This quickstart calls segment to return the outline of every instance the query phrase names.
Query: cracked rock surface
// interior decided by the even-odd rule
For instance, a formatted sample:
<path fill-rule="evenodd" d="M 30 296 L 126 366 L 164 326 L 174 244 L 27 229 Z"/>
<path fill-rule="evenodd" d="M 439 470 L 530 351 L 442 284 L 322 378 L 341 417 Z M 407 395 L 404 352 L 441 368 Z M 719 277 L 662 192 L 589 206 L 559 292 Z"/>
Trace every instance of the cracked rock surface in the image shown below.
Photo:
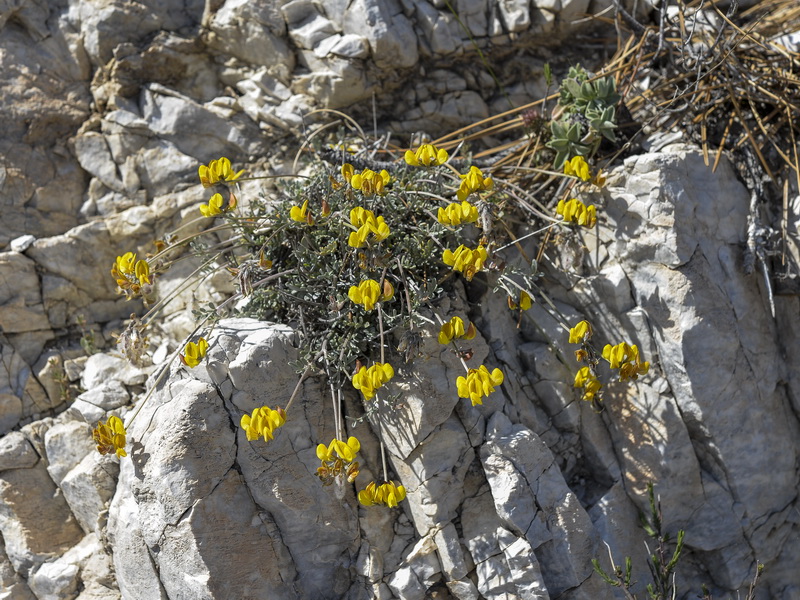
<path fill-rule="evenodd" d="M 306 379 L 287 422 L 271 442 L 247 442 L 238 420 L 257 406 L 285 405 L 297 382 L 295 334 L 289 327 L 241 319 L 223 321 L 214 331 L 207 361 L 193 371 L 173 365 L 167 378 L 155 384 L 155 370 L 195 325 L 191 308 L 225 298 L 232 288 L 225 274 L 166 307 L 153 365 L 133 368 L 110 350 L 125 318 L 143 307 L 118 297 L 108 271 L 115 257 L 129 250 L 144 253 L 167 231 L 197 232 L 198 166 L 223 154 L 254 171 L 286 173 L 290 159 L 277 151 L 313 108 L 338 108 L 371 120 L 373 91 L 379 118 L 398 135 L 421 131 L 437 135 L 507 109 L 507 100 L 487 74 L 469 37 L 440 0 L 383 0 L 260 2 L 237 0 L 12 0 L 0 3 L 0 193 L 3 199 L 0 263 L 0 600 L 106 600 L 284 598 L 610 599 L 614 593 L 590 568 L 597 557 L 605 569 L 631 555 L 639 598 L 649 577 L 638 513 L 647 510 L 646 483 L 655 481 L 667 532 L 688 531 L 677 580 L 683 599 L 694 598 L 705 583 L 716 599 L 744 594 L 758 562 L 765 564 L 756 599 L 799 599 L 800 299 L 776 295 L 773 318 L 761 280 L 743 273 L 749 195 L 724 157 L 712 173 L 696 148 L 680 145 L 625 159 L 594 199 L 603 215 L 599 228 L 574 240 L 567 251 L 549 256 L 548 295 L 570 323 L 589 318 L 601 343 L 628 340 L 653 364 L 649 374 L 632 384 L 610 384 L 602 414 L 581 402 L 571 385 L 576 366 L 562 326 L 536 303 L 518 328 L 503 299 L 473 286 L 468 307 L 464 294 L 448 299 L 452 311 L 477 323 L 474 357 L 502 367 L 506 382 L 480 407 L 458 399 L 454 384 L 463 367 L 430 336 L 422 340 L 423 359 L 395 369 L 396 408 L 381 421 L 369 417 L 348 431 L 362 440 L 360 486 L 381 476 L 380 439 L 386 443 L 391 476 L 407 488 L 408 497 L 396 510 L 363 509 L 352 485 L 322 487 L 316 476 L 315 445 L 331 441 L 334 430 L 325 382 Z M 581 30 L 581 16 L 613 7 L 611 0 L 461 0 L 453 3 L 481 51 L 493 53 L 510 100 L 519 106 L 544 94 L 542 70 L 548 50 Z M 114 414 L 129 426 L 129 458 L 98 455 L 90 428 Z M 158 281 L 166 294 L 197 266 L 187 259 Z M 355 391 L 344 398 L 347 416 L 359 418 L 365 409 Z M 260 183 L 245 182 L 242 197 L 261 192 Z M 76 344 L 91 339 L 90 358 Z"/>

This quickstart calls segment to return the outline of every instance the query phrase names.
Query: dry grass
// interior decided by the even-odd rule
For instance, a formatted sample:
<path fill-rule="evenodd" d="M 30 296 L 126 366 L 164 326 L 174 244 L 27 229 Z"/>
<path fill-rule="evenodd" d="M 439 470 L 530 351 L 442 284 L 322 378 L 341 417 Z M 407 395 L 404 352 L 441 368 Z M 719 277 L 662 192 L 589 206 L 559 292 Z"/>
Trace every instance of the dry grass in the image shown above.
<path fill-rule="evenodd" d="M 762 257 L 779 254 L 774 266 L 778 293 L 794 293 L 799 251 L 793 226 L 792 203 L 800 191 L 800 167 L 797 148 L 800 137 L 800 54 L 783 45 L 780 38 L 786 33 L 800 31 L 800 4 L 795 0 L 766 0 L 739 14 L 726 14 L 715 1 L 695 0 L 673 4 L 656 16 L 658 24 L 642 25 L 626 15 L 602 19 L 617 26 L 616 51 L 597 76 L 614 74 L 625 106 L 619 109 L 620 142 L 614 149 L 605 144 L 595 162 L 602 168 L 626 153 L 636 152 L 645 134 L 675 132 L 701 146 L 707 164 L 715 170 L 723 154 L 728 155 L 754 196 L 753 218 L 761 228 Z M 556 94 L 455 131 L 433 142 L 452 149 L 460 144 L 500 138 L 506 141 L 474 154 L 475 161 L 489 161 L 493 172 L 531 192 L 531 196 L 556 198 L 564 193 L 564 180 L 551 174 L 545 144 L 549 137 L 549 127 L 530 128 L 531 122 L 558 112 Z"/>

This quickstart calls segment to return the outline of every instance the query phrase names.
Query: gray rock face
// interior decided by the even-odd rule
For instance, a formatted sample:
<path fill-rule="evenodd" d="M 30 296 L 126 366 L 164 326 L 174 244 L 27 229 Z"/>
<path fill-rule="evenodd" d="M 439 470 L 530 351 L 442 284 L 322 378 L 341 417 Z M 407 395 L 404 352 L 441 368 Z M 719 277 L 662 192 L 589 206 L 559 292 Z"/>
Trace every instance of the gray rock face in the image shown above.
<path fill-rule="evenodd" d="M 786 372 L 780 349 L 786 343 L 752 279 L 743 274 L 741 253 L 749 196 L 726 164 L 703 185 L 681 185 L 679 181 L 700 180 L 707 171 L 699 152 L 678 147 L 670 155 L 645 155 L 627 161 L 623 173 L 627 184 L 624 190 L 611 186 L 608 207 L 610 226 L 624 236 L 609 247 L 611 257 L 618 259 L 629 280 L 636 308 L 623 315 L 621 326 L 658 356 L 662 375 L 638 395 L 610 409 L 612 440 L 624 450 L 621 463 L 629 488 L 641 494 L 641 485 L 648 479 L 663 481 L 662 504 L 675 506 L 667 516 L 669 525 L 697 532 L 689 543 L 699 551 L 726 558 L 709 568 L 713 579 L 727 589 L 739 589 L 750 575 L 753 562 L 777 558 L 794 527 L 787 519 L 787 508 L 796 502 L 798 481 L 794 457 L 797 453 L 796 420 L 785 389 L 780 383 Z"/>
<path fill-rule="evenodd" d="M 790 600 L 800 597 L 797 460 L 800 440 L 800 300 L 779 295 L 774 320 L 756 280 L 743 274 L 742 256 L 749 198 L 724 159 L 712 175 L 696 150 L 679 146 L 626 160 L 597 197 L 602 226 L 582 239 L 567 273 L 554 273 L 553 304 L 573 322 L 589 317 L 600 345 L 626 340 L 638 344 L 653 369 L 635 384 L 609 385 L 602 415 L 579 401 L 570 383 L 575 368 L 563 329 L 541 306 L 533 306 L 519 330 L 499 297 L 482 297 L 474 357 L 502 367 L 507 380 L 481 407 L 457 399 L 454 382 L 462 367 L 429 336 L 422 345 L 428 360 L 401 367 L 391 385 L 402 397 L 393 413 L 349 428 L 362 442 L 359 486 L 320 486 L 314 447 L 334 437 L 324 382 L 308 379 L 275 441 L 246 442 L 238 420 L 259 405 L 285 405 L 297 381 L 290 329 L 247 320 L 225 321 L 217 328 L 207 362 L 193 371 L 175 367 L 138 414 L 126 410 L 149 374 L 105 353 L 81 358 L 62 350 L 61 341 L 86 317 L 104 348 L 119 321 L 142 307 L 118 297 L 108 271 L 115 257 L 129 250 L 144 255 L 165 231 L 197 232 L 197 166 L 225 154 L 239 166 L 261 159 L 277 162 L 275 140 L 305 126 L 314 107 L 371 111 L 371 97 L 394 131 L 443 133 L 507 109 L 507 100 L 481 65 L 471 38 L 440 0 L 216 1 L 29 0 L 0 2 L 0 190 L 3 198 L 0 262 L 0 598 L 132 599 L 285 597 L 316 598 L 423 598 L 446 588 L 454 598 L 604 598 L 612 593 L 591 571 L 590 559 L 632 556 L 639 595 L 648 577 L 638 520 L 648 482 L 655 481 L 668 531 L 688 530 L 677 582 L 687 599 L 707 584 L 717 598 L 745 588 L 758 561 L 767 565 L 756 598 Z M 461 0 L 451 3 L 479 47 L 493 52 L 500 72 L 531 74 L 506 90 L 516 105 L 542 96 L 542 60 L 525 58 L 524 48 L 553 44 L 578 31 L 583 15 L 613 7 L 611 0 Z M 378 437 L 386 443 L 391 474 L 409 495 L 397 510 L 365 509 L 357 504 L 356 491 L 381 473 Z M 129 423 L 129 458 L 97 455 L 90 429 L 114 413 Z M 191 291 L 164 311 L 165 332 L 176 339 L 193 329 Z M 166 293 L 195 267 L 186 262 L 158 282 Z M 345 399 L 348 416 L 361 416 L 363 407 L 354 393 Z M 227 283 L 213 284 L 196 299 L 216 298 Z M 60 386 L 72 382 L 75 400 Z"/>
<path fill-rule="evenodd" d="M 137 308 L 120 299 L 107 272 L 114 257 L 130 250 L 145 254 L 164 233 L 188 222 L 188 206 L 200 204 L 197 166 L 224 155 L 240 165 L 266 155 L 279 137 L 306 127 L 315 108 L 351 108 L 358 113 L 371 112 L 373 95 L 378 116 L 399 132 L 444 132 L 487 117 L 494 102 L 506 99 L 477 59 L 478 47 L 498 52 L 498 69 L 506 67 L 500 55 L 517 55 L 535 39 L 549 43 L 580 25 L 551 19 L 545 27 L 534 17 L 540 9 L 571 14 L 585 8 L 585 0 L 562 4 L 470 1 L 452 4 L 457 15 L 470 29 L 474 44 L 444 3 L 413 0 L 250 2 L 239 0 L 214 1 L 31 0 L 7 2 L 0 9 L 0 54 L 6 67 L 0 75 L 3 113 L 0 117 L 0 187 L 4 198 L 3 226 L 0 230 L 0 325 L 6 340 L 22 360 L 7 376 L 17 381 L 36 364 L 46 344 L 87 318 L 90 326 L 124 318 Z M 0 432 L 62 403 L 52 381 L 41 382 L 49 401 L 41 404 L 34 380 L 27 391 L 0 387 L 6 401 L 0 407 Z M 527 101 L 541 75 L 541 64 L 523 66 L 532 75 L 522 93 L 509 89 L 515 100 Z"/>
<path fill-rule="evenodd" d="M 323 381 L 307 380 L 274 441 L 248 442 L 238 424 L 242 414 L 262 405 L 285 405 L 296 383 L 292 330 L 251 320 L 225 320 L 216 328 L 206 362 L 194 370 L 176 366 L 133 420 L 128 415 L 129 458 L 97 456 L 82 414 L 92 423 L 121 408 L 146 374 L 107 354 L 63 362 L 68 378 L 89 388 L 61 418 L 34 422 L 0 441 L 0 526 L 7 556 L 0 575 L 15 597 L 73 595 L 78 588 L 89 598 L 245 597 L 252 594 L 314 598 L 422 598 L 442 585 L 456 598 L 598 598 L 610 593 L 590 568 L 593 557 L 609 568 L 607 544 L 616 563 L 631 555 L 640 587 L 647 580 L 637 511 L 646 510 L 645 485 L 653 480 L 660 495 L 666 531 L 687 530 L 685 556 L 679 566 L 679 587 L 688 595 L 705 583 L 719 596 L 745 587 L 757 561 L 767 564 L 757 597 L 790 599 L 800 583 L 793 565 L 797 492 L 796 344 L 796 298 L 776 297 L 778 326 L 753 281 L 743 274 L 741 259 L 749 197 L 723 160 L 716 174 L 708 173 L 697 150 L 678 146 L 665 153 L 634 156 L 610 174 L 608 185 L 596 199 L 607 222 L 584 239 L 588 276 L 561 273 L 551 292 L 555 306 L 571 323 L 589 317 L 599 344 L 624 340 L 637 343 L 652 366 L 650 374 L 629 385 L 608 384 L 604 413 L 578 401 L 571 384 L 571 351 L 559 323 L 537 304 L 526 315 L 537 325 L 518 328 L 499 297 L 482 298 L 478 337 L 472 343 L 475 360 L 501 365 L 507 380 L 481 407 L 458 400 L 453 384 L 462 367 L 429 336 L 421 347 L 428 359 L 399 367 L 392 384 L 402 397 L 395 410 L 347 430 L 362 441 L 358 485 L 323 487 L 315 476 L 315 446 L 334 437 Z M 12 346 L 3 347 L 7 374 L 4 409 L 19 418 L 52 404 Z M 394 511 L 358 506 L 355 491 L 381 471 L 377 431 L 386 445 L 392 476 L 407 488 L 408 498 Z M 77 286 L 82 275 L 75 264 L 48 257 L 39 239 L 26 251 Z M 106 540 L 113 558 L 102 548 L 79 550 L 85 534 Z M 19 290 L 22 307 L 38 306 L 35 291 L 7 286 L 7 295 Z M 48 244 L 93 245 L 86 234 L 49 239 Z M 357 418 L 364 409 L 353 393 L 346 399 L 346 414 Z M 29 258 L 9 254 L 24 273 Z M 449 311 L 464 316 L 466 307 L 454 302 Z M 103 237 L 109 228 L 85 227 Z"/>

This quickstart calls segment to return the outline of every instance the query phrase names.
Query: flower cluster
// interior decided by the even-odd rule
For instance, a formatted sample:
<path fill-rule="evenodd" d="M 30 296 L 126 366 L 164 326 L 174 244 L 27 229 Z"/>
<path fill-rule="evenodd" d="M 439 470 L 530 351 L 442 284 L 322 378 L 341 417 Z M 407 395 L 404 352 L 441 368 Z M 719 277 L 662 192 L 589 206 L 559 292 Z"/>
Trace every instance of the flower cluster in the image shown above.
<path fill-rule="evenodd" d="M 375 395 L 377 390 L 390 380 L 394 375 L 394 368 L 388 363 L 376 363 L 371 367 L 362 366 L 356 374 L 352 378 L 352 383 L 354 387 L 362 392 L 365 400 L 371 400 Z"/>
<path fill-rule="evenodd" d="M 199 180 L 205 189 L 216 185 L 220 183 L 229 183 L 238 179 L 244 173 L 244 169 L 234 173 L 232 169 L 229 159 L 223 157 L 211 161 L 208 166 L 204 165 L 200 165 L 198 169 Z M 222 214 L 227 211 L 235 209 L 237 205 L 237 201 L 235 196 L 231 191 L 229 199 L 227 203 L 225 203 L 221 194 L 216 192 L 207 202 L 200 205 L 199 210 L 204 217 L 213 217 Z"/>
<path fill-rule="evenodd" d="M 360 449 L 360 443 L 358 439 L 351 436 L 346 443 L 335 438 L 327 447 L 323 444 L 317 445 L 316 454 L 322 464 L 317 470 L 317 475 L 324 485 L 330 485 L 340 474 L 345 474 L 348 482 L 352 484 L 359 472 L 359 464 L 355 459 L 356 455 Z"/>
<path fill-rule="evenodd" d="M 423 144 L 414 152 L 406 151 L 404 157 L 406 163 L 411 166 L 422 166 L 426 167 L 437 166 L 443 164 L 447 161 L 449 156 L 446 150 L 442 149 L 438 149 L 434 146 L 430 144 Z"/>
<path fill-rule="evenodd" d="M 564 174 L 577 177 L 585 182 L 590 180 L 591 176 L 588 164 L 582 156 L 578 155 L 564 163 Z"/>
<path fill-rule="evenodd" d="M 437 219 L 440 224 L 450 226 L 456 226 L 465 223 L 472 223 L 478 221 L 478 211 L 476 207 L 465 200 L 460 203 L 451 203 L 445 208 L 439 207 L 438 212 Z"/>
<path fill-rule="evenodd" d="M 350 222 L 357 229 L 350 234 L 348 241 L 348 245 L 355 248 L 360 248 L 364 246 L 369 235 L 372 234 L 374 240 L 380 242 L 389 237 L 390 231 L 382 216 L 376 218 L 373 212 L 359 206 L 354 208 L 350 212 Z"/>
<path fill-rule="evenodd" d="M 457 193 L 457 197 L 459 201 L 465 201 L 468 196 L 474 192 L 479 191 L 487 191 L 493 189 L 494 185 L 494 180 L 490 177 L 484 177 L 482 171 L 477 167 L 473 165 L 467 173 L 460 176 L 462 180 Z"/>
<path fill-rule="evenodd" d="M 189 342 L 185 345 L 184 353 L 180 354 L 180 359 L 183 364 L 191 368 L 198 366 L 205 356 L 208 348 L 208 343 L 202 336 L 197 343 Z"/>
<path fill-rule="evenodd" d="M 341 172 L 344 178 L 354 189 L 361 191 L 363 195 L 368 197 L 376 194 L 380 196 L 384 195 L 387 191 L 386 186 L 391 182 L 391 176 L 385 169 L 378 172 L 366 169 L 360 172 L 356 172 L 352 164 L 346 163 L 342 166 Z"/>
<path fill-rule="evenodd" d="M 646 361 L 641 363 L 637 345 L 630 345 L 625 342 L 613 346 L 607 343 L 602 352 L 603 358 L 609 362 L 612 369 L 619 369 L 619 381 L 625 381 L 629 379 L 637 380 L 639 375 L 644 375 L 649 371 L 650 363 Z"/>
<path fill-rule="evenodd" d="M 266 406 L 254 408 L 252 415 L 244 414 L 241 418 L 240 425 L 244 429 L 248 441 L 253 441 L 263 436 L 265 441 L 269 441 L 274 439 L 274 431 L 285 423 L 286 419 L 286 414 L 284 410 L 279 407 L 273 410 Z"/>
<path fill-rule="evenodd" d="M 573 198 L 568 201 L 560 200 L 557 207 L 557 214 L 562 216 L 565 223 L 574 223 L 590 229 L 596 224 L 596 209 L 594 205 L 589 205 L 588 207 L 578 200 Z"/>
<path fill-rule="evenodd" d="M 465 331 L 464 322 L 460 317 L 455 316 L 441 326 L 438 338 L 439 343 L 444 345 L 448 344 L 454 340 L 462 338 L 468 340 L 472 340 L 475 336 L 477 331 L 474 323 L 470 323 L 469 327 Z"/>
<path fill-rule="evenodd" d="M 445 264 L 452 267 L 454 271 L 462 272 L 467 281 L 471 281 L 474 276 L 483 266 L 487 258 L 487 252 L 483 246 L 479 246 L 474 250 L 470 249 L 463 245 L 460 245 L 455 252 L 445 248 L 442 258 Z"/>
<path fill-rule="evenodd" d="M 456 381 L 459 397 L 465 398 L 469 398 L 474 406 L 482 403 L 482 396 L 488 397 L 494 391 L 494 387 L 503 383 L 504 379 L 504 375 L 500 369 L 496 368 L 490 373 L 485 365 L 481 365 L 478 369 L 469 369 L 466 377 L 460 375 Z"/>
<path fill-rule="evenodd" d="M 574 380 L 574 388 L 584 388 L 582 399 L 586 401 L 593 401 L 597 392 L 601 389 L 602 385 L 590 367 L 584 366 L 577 373 Z"/>
<path fill-rule="evenodd" d="M 116 260 L 111 270 L 111 274 L 116 281 L 120 293 L 124 293 L 129 300 L 140 295 L 148 302 L 152 293 L 152 283 L 149 263 L 143 259 L 136 260 L 136 254 L 132 252 L 128 252 L 121 256 L 117 256 Z"/>
<path fill-rule="evenodd" d="M 368 311 L 372 310 L 377 302 L 390 300 L 394 295 L 394 289 L 391 283 L 387 280 L 383 280 L 383 289 L 377 281 L 370 279 L 362 281 L 358 286 L 351 286 L 347 295 L 354 303 L 363 305 L 364 310 Z"/>
<path fill-rule="evenodd" d="M 368 506 L 378 505 L 390 507 L 396 507 L 406 496 L 405 488 L 401 485 L 397 486 L 392 482 L 386 482 L 377 486 L 375 482 L 371 482 L 366 488 L 358 493 L 359 502 L 364 506 Z"/>
<path fill-rule="evenodd" d="M 235 181 L 244 173 L 243 169 L 235 173 L 232 171 L 230 160 L 222 156 L 221 158 L 211 161 L 208 166 L 202 165 L 198 168 L 198 172 L 201 183 L 205 189 L 221 182 L 225 183 Z"/>
<path fill-rule="evenodd" d="M 97 426 L 92 432 L 93 438 L 98 452 L 103 455 L 113 452 L 120 458 L 128 455 L 125 450 L 126 440 L 126 431 L 122 421 L 118 416 L 110 416 L 106 423 L 99 422 Z"/>

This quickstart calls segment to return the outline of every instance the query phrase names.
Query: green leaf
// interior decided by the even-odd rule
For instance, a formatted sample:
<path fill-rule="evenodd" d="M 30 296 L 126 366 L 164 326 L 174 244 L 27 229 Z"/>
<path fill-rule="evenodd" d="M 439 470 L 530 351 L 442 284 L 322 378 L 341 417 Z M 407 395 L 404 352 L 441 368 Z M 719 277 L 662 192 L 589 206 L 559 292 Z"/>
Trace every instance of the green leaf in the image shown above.
<path fill-rule="evenodd" d="M 619 582 L 613 580 L 601 567 L 597 558 L 593 558 L 591 561 L 595 572 L 607 583 L 613 586 L 620 586 Z"/>
<path fill-rule="evenodd" d="M 680 557 L 683 548 L 684 542 L 685 530 L 679 530 L 677 538 L 676 547 L 672 558 L 666 566 L 666 570 L 669 574 L 675 567 Z"/>

